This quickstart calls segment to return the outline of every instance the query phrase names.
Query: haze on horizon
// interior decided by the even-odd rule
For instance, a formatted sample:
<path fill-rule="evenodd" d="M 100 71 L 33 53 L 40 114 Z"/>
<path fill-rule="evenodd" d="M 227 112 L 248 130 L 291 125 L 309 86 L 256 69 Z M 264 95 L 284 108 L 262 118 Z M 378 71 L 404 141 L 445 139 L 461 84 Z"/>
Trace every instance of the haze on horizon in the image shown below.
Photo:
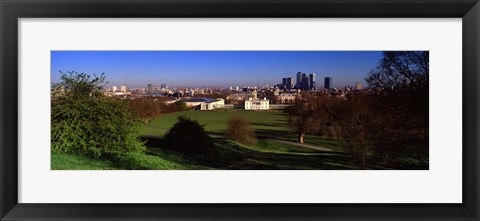
<path fill-rule="evenodd" d="M 364 79 L 370 70 L 374 69 L 382 55 L 382 51 L 51 51 L 51 83 L 58 83 L 60 79 L 60 71 L 64 72 L 73 71 L 91 74 L 97 74 L 105 73 L 108 82 L 107 86 L 118 85 L 126 85 L 130 88 L 146 88 L 148 83 L 156 87 L 163 83 L 171 87 L 197 87 L 260 86 L 281 84 L 283 77 L 292 77 L 295 81 L 297 72 L 316 73 L 316 82 L 317 88 L 323 87 L 323 77 L 332 77 L 334 87 L 354 86 L 356 82 L 361 82 L 366 86 Z"/>

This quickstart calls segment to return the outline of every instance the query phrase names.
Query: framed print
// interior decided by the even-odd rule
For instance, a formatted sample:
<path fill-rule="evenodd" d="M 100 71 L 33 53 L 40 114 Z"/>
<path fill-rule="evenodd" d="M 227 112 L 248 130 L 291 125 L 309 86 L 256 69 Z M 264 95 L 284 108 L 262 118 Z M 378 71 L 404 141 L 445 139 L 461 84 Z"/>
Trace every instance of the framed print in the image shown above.
<path fill-rule="evenodd" d="M 319 0 L 295 2 L 289 0 L 263 1 L 92 1 L 87 0 L 43 1 L 5 1 L 1 2 L 2 19 L 1 96 L 1 220 L 102 219 L 156 220 L 179 219 L 249 219 L 254 220 L 281 219 L 356 220 L 364 219 L 415 220 L 439 219 L 478 220 L 478 146 L 479 4 L 477 0 L 457 1 L 339 1 Z"/>

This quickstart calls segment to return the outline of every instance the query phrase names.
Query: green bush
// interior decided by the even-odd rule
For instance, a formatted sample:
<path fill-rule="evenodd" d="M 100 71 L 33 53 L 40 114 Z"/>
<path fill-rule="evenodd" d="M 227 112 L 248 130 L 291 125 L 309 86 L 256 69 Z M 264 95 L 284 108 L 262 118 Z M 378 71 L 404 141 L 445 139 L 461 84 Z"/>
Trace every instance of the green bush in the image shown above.
<path fill-rule="evenodd" d="M 212 155 L 216 153 L 216 150 L 213 139 L 206 133 L 204 127 L 198 123 L 198 121 L 190 119 L 184 116 L 180 116 L 177 123 L 169 129 L 165 135 L 164 140 L 164 144 L 166 148 L 184 153 L 191 154 Z"/>
<path fill-rule="evenodd" d="M 130 152 L 143 152 L 145 149 L 144 144 L 138 139 L 138 135 L 141 129 L 141 124 L 126 102 L 121 100 L 104 97 L 91 97 L 77 98 L 68 98 L 64 101 L 58 104 L 52 105 L 51 118 L 51 147 L 53 153 L 74 153 L 81 154 L 95 158 L 110 158 Z"/>

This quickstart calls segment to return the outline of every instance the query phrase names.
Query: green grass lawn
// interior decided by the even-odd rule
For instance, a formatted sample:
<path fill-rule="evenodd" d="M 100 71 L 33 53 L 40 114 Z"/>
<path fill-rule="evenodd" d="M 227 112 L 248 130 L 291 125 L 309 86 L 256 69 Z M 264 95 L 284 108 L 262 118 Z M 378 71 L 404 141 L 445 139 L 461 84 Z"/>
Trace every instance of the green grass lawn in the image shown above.
<path fill-rule="evenodd" d="M 57 154 L 51 153 L 51 169 L 54 170 L 115 170 L 122 169 L 111 162 L 106 160 L 92 159 L 88 157 L 71 154 L 61 153 L 62 154 Z"/>
<path fill-rule="evenodd" d="M 279 111 L 264 111 L 266 112 L 258 111 L 232 111 L 234 110 L 224 111 L 221 110 L 217 111 L 189 111 L 165 114 L 145 125 L 141 135 L 151 137 L 163 137 L 165 133 L 170 127 L 174 125 L 177 120 L 177 117 L 183 115 L 198 120 L 200 124 L 204 125 L 207 132 L 213 137 L 220 137 L 224 132 L 227 126 L 228 119 L 233 116 L 241 116 L 248 119 L 257 136 L 283 136 L 286 134 L 290 133 L 291 128 L 288 123 L 288 117 L 283 113 Z"/>
<path fill-rule="evenodd" d="M 201 167 L 188 164 L 184 164 L 179 160 L 172 161 L 174 154 L 169 154 L 171 160 L 167 160 L 164 156 L 159 157 L 154 155 L 139 153 L 131 153 L 121 159 L 117 162 L 112 162 L 105 159 L 93 159 L 89 157 L 74 154 L 58 153 L 51 153 L 51 169 L 54 170 L 168 170 L 191 169 L 205 169 Z M 183 159 L 183 156 L 177 156 L 178 159 Z M 179 162 L 183 164 L 175 163 Z"/>

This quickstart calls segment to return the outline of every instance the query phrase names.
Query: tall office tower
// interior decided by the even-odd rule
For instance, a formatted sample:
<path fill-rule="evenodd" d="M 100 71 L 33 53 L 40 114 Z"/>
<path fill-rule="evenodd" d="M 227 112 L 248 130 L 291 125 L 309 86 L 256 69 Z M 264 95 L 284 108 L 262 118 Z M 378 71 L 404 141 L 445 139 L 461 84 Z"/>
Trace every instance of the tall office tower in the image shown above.
<path fill-rule="evenodd" d="M 116 92 L 117 90 L 117 86 L 112 86 L 112 92 Z"/>
<path fill-rule="evenodd" d="M 127 91 L 127 89 L 125 85 L 121 85 L 123 86 L 120 86 L 120 91 L 124 93 L 128 92 Z"/>
<path fill-rule="evenodd" d="M 153 85 L 149 84 L 147 86 L 147 91 L 148 93 L 152 93 L 153 91 Z"/>
<path fill-rule="evenodd" d="M 302 73 L 300 72 L 298 72 L 296 78 L 296 88 L 301 88 L 302 82 Z"/>
<path fill-rule="evenodd" d="M 324 88 L 327 89 L 331 89 L 333 87 L 332 82 L 332 78 L 330 77 L 325 77 L 324 80 Z"/>
<path fill-rule="evenodd" d="M 317 74 L 313 73 L 309 75 L 310 85 L 309 84 L 310 88 L 310 89 L 315 90 L 316 88 L 316 84 L 315 86 L 316 82 L 316 75 Z"/>
<path fill-rule="evenodd" d="M 301 88 L 305 90 L 309 88 L 309 84 L 310 84 L 309 80 L 309 76 L 305 73 L 302 73 L 302 81 Z"/>
<path fill-rule="evenodd" d="M 286 88 L 287 84 L 287 78 L 282 78 L 282 82 L 281 89 L 282 89 Z"/>
<path fill-rule="evenodd" d="M 286 86 L 288 90 L 292 89 L 294 85 L 294 83 L 293 78 L 290 77 L 286 79 L 287 83 Z"/>
<path fill-rule="evenodd" d="M 356 90 L 362 90 L 363 88 L 363 86 L 361 82 L 356 82 Z"/>

